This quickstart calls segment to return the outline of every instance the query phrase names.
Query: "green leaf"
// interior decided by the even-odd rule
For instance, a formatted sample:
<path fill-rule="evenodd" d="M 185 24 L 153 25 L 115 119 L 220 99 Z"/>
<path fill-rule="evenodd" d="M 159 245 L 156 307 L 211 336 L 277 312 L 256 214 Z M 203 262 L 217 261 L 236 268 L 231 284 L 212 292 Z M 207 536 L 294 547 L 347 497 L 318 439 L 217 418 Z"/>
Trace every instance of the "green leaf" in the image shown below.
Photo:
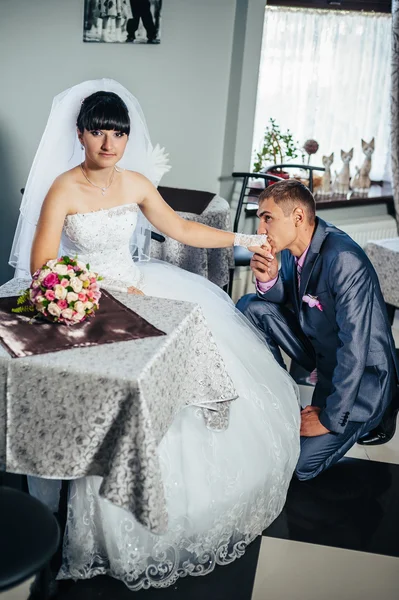
<path fill-rule="evenodd" d="M 261 171 L 267 164 L 271 162 L 275 164 L 279 162 L 283 163 L 287 159 L 293 159 L 298 156 L 299 148 L 299 143 L 294 141 L 293 135 L 288 128 L 286 132 L 282 132 L 279 126 L 274 118 L 270 117 L 266 128 L 265 129 L 263 147 L 256 153 L 254 163 L 253 170 L 257 172 Z"/>
<path fill-rule="evenodd" d="M 17 308 L 13 308 L 12 307 L 11 312 L 21 314 L 26 313 L 30 313 L 35 311 L 35 308 L 31 305 L 24 305 L 26 306 L 21 306 Z"/>

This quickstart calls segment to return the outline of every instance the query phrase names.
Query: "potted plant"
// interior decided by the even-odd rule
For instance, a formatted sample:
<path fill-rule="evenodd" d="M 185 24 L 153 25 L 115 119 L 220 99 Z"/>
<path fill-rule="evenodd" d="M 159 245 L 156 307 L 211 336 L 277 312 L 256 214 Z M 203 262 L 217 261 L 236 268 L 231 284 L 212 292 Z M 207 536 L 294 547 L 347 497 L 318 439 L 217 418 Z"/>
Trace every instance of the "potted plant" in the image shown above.
<path fill-rule="evenodd" d="M 296 158 L 299 153 L 299 143 L 295 142 L 292 134 L 288 128 L 286 132 L 282 132 L 275 119 L 270 118 L 264 134 L 263 146 L 260 151 L 256 153 L 256 157 L 253 168 L 254 172 L 260 172 L 269 166 L 275 164 L 280 164 Z M 290 174 L 280 169 L 275 169 L 268 172 L 273 175 L 288 179 Z"/>

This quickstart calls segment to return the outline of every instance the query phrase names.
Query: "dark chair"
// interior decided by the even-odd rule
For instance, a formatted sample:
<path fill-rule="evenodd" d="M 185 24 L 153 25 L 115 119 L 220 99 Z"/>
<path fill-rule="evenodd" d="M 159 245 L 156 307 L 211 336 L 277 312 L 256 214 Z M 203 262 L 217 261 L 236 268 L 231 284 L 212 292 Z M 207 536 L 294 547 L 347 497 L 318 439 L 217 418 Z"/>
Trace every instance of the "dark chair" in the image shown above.
<path fill-rule="evenodd" d="M 266 188 L 271 182 L 275 183 L 283 180 L 278 177 L 264 173 L 235 172 L 231 175 L 235 178 L 243 179 L 239 198 L 234 221 L 233 232 L 237 233 L 243 208 L 245 208 L 245 212 L 247 216 L 255 216 L 258 206 L 257 202 L 249 200 L 260 194 L 262 190 L 253 188 L 249 185 L 249 181 L 253 179 L 260 179 L 264 181 Z M 233 280 L 235 268 L 249 266 L 253 254 L 245 248 L 238 246 L 234 246 L 234 268 L 230 269 L 230 273 L 228 289 L 228 293 L 231 298 L 232 293 Z"/>
<path fill-rule="evenodd" d="M 56 519 L 47 507 L 28 494 L 16 489 L 0 486 L 0 592 L 19 585 L 34 575 L 37 574 L 36 587 L 39 592 L 38 599 L 47 600 L 50 596 L 50 584 L 53 578 L 51 573 L 50 562 L 60 545 L 60 530 Z"/>
<path fill-rule="evenodd" d="M 309 180 L 307 186 L 313 194 L 314 189 L 314 185 L 313 176 L 314 171 L 324 172 L 326 170 L 322 167 L 318 167 L 310 165 L 300 164 L 286 163 L 280 164 L 272 165 L 265 169 L 264 173 L 270 173 L 268 172 L 273 171 L 276 169 L 300 169 L 308 171 L 309 175 L 308 176 Z"/>
<path fill-rule="evenodd" d="M 151 231 L 151 239 L 161 243 L 165 242 L 165 237 L 162 235 Z M 20 192 L 21 192 L 22 196 L 24 194 L 25 188 L 21 188 Z"/>

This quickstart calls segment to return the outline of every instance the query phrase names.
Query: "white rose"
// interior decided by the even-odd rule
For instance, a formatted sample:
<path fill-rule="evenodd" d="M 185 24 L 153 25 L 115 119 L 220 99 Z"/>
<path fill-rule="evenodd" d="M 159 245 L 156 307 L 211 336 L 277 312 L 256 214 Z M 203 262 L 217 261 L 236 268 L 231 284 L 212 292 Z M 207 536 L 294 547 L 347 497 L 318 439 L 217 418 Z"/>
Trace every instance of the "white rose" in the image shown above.
<path fill-rule="evenodd" d="M 93 303 L 89 301 L 88 301 L 84 303 L 84 306 L 83 304 L 85 310 L 89 310 L 92 309 L 93 305 Z"/>
<path fill-rule="evenodd" d="M 55 265 L 59 264 L 58 263 L 57 259 L 53 259 L 48 261 L 47 261 L 46 265 L 51 269 L 54 269 Z"/>
<path fill-rule="evenodd" d="M 74 313 L 72 317 L 72 321 L 79 322 L 80 322 L 85 315 L 82 313 Z"/>
<path fill-rule="evenodd" d="M 39 287 L 40 285 L 39 281 L 35 280 L 34 280 L 31 285 L 32 285 L 32 288 L 35 289 Z"/>
<path fill-rule="evenodd" d="M 65 299 L 67 295 L 67 290 L 62 285 L 58 284 L 54 287 L 54 289 L 55 297 L 58 299 Z"/>
<path fill-rule="evenodd" d="M 70 279 L 69 286 L 71 286 L 74 292 L 79 293 L 81 292 L 83 285 L 82 281 L 78 278 L 77 277 L 73 277 Z"/>
<path fill-rule="evenodd" d="M 75 311 L 76 311 L 81 314 L 85 312 L 85 310 L 83 302 L 79 301 L 75 303 L 74 307 Z"/>
<path fill-rule="evenodd" d="M 51 302 L 48 306 L 48 308 L 47 309 L 50 314 L 56 317 L 59 317 L 61 314 L 61 310 L 59 306 L 53 302 Z"/>
<path fill-rule="evenodd" d="M 37 296 L 35 300 L 35 304 L 41 304 L 47 299 L 44 296 L 40 295 L 38 296 Z"/>
<path fill-rule="evenodd" d="M 89 274 L 86 272 L 85 272 L 80 275 L 79 274 L 78 280 L 79 278 L 82 282 L 85 281 L 89 280 Z"/>
<path fill-rule="evenodd" d="M 56 264 L 53 269 L 53 271 L 61 275 L 66 275 L 68 271 L 68 269 L 67 265 L 61 264 Z"/>
<path fill-rule="evenodd" d="M 68 320 L 71 320 L 73 316 L 73 312 L 72 309 L 68 308 L 63 310 L 62 309 L 61 316 L 64 318 Z"/>
<path fill-rule="evenodd" d="M 49 273 L 50 269 L 46 268 L 43 268 L 39 274 L 37 281 L 41 283 Z"/>
<path fill-rule="evenodd" d="M 72 302 L 74 302 L 78 300 L 78 296 L 76 293 L 72 292 L 68 292 L 66 298 L 68 304 Z"/>

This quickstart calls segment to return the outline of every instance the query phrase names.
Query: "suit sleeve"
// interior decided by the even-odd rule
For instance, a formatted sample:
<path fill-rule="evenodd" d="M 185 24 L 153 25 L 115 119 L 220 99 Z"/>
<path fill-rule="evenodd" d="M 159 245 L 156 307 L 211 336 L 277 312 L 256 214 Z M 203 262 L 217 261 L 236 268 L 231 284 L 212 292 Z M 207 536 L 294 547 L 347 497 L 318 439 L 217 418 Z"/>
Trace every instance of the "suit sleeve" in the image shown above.
<path fill-rule="evenodd" d="M 340 345 L 337 352 L 337 363 L 333 373 L 332 384 L 333 391 L 326 401 L 326 406 L 320 414 L 320 421 L 329 430 L 336 433 L 342 433 L 350 419 L 351 410 L 356 399 L 365 367 L 369 347 L 373 298 L 373 284 L 367 263 L 355 253 L 348 251 L 339 254 L 331 266 L 329 274 L 329 282 L 335 298 L 336 320 Z"/>
<path fill-rule="evenodd" d="M 280 304 L 284 304 L 286 301 L 286 293 L 282 274 L 280 269 L 277 280 L 271 288 L 266 292 L 261 292 L 257 285 L 257 289 L 256 287 L 258 297 L 272 303 Z"/>

